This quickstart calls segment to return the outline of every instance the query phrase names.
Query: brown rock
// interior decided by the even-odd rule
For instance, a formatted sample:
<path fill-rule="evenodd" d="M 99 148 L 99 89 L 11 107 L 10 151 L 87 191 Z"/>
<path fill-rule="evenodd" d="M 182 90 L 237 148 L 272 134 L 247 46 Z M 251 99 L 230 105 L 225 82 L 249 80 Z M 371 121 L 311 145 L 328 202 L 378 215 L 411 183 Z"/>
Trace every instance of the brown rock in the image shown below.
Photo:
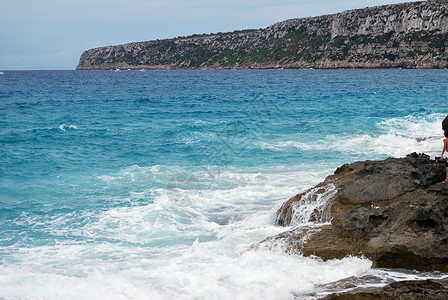
<path fill-rule="evenodd" d="M 441 183 L 444 178 L 444 165 L 437 160 L 430 160 L 428 155 L 412 153 L 405 158 L 390 158 L 383 161 L 374 161 L 358 162 L 340 167 L 322 183 L 306 192 L 290 199 L 279 209 L 277 221 L 279 225 L 297 225 L 309 222 L 315 222 L 313 226 L 300 226 L 274 237 L 267 239 L 260 244 L 266 246 L 272 240 L 284 242 L 288 251 L 300 253 L 306 256 L 316 255 L 324 259 L 342 258 L 348 255 L 364 255 L 373 261 L 373 267 L 418 269 L 416 270 L 436 270 L 448 272 L 448 184 Z"/>
<path fill-rule="evenodd" d="M 443 300 L 448 299 L 448 280 L 447 278 L 439 280 L 428 280 L 406 281 L 394 282 L 382 288 L 373 288 L 357 289 L 347 292 L 332 294 L 321 299 L 330 300 L 384 300 L 388 299 L 407 300 L 414 300 L 418 299 L 425 300 Z"/>

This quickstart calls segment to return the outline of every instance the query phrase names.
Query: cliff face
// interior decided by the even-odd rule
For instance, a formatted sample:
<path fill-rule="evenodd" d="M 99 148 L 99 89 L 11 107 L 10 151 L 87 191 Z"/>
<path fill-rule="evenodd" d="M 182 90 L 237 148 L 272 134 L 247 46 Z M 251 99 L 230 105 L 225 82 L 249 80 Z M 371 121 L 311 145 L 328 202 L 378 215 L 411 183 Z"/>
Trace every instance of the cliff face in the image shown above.
<path fill-rule="evenodd" d="M 383 268 L 402 268 L 428 271 L 433 270 L 448 272 L 448 183 L 442 182 L 445 177 L 444 162 L 431 160 L 427 155 L 413 153 L 404 158 L 390 158 L 383 161 L 374 161 L 358 162 L 340 167 L 320 185 L 290 199 L 278 211 L 277 224 L 282 225 L 297 225 L 293 229 L 274 237 L 269 238 L 254 247 L 278 247 L 283 244 L 285 250 L 306 255 L 315 255 L 325 259 L 342 258 L 348 255 L 364 255 L 373 261 L 373 266 Z"/>
<path fill-rule="evenodd" d="M 441 68 L 448 67 L 448 0 L 431 0 L 423 2 L 415 2 L 346 11 L 338 14 L 307 18 L 286 20 L 263 29 L 239 31 L 206 35 L 196 35 L 171 39 L 134 43 L 90 49 L 82 53 L 77 69 L 143 68 L 154 69 L 189 68 L 346 68 L 354 67 L 367 68 L 405 67 L 410 68 Z"/>

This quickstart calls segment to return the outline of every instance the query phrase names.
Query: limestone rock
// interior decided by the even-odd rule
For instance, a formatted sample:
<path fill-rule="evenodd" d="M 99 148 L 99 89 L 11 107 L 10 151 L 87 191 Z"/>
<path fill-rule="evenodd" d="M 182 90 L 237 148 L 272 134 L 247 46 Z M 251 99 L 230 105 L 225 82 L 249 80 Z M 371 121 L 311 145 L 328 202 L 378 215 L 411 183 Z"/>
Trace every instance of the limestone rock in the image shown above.
<path fill-rule="evenodd" d="M 277 23 L 263 29 L 238 31 L 227 33 L 205 34 L 178 38 L 134 43 L 90 49 L 82 53 L 77 69 L 100 69 L 123 68 L 139 69 L 226 68 L 392 68 L 400 67 L 407 68 L 448 68 L 448 0 L 432 0 L 422 2 L 413 2 L 345 11 L 337 14 L 297 19 L 292 19 Z"/>

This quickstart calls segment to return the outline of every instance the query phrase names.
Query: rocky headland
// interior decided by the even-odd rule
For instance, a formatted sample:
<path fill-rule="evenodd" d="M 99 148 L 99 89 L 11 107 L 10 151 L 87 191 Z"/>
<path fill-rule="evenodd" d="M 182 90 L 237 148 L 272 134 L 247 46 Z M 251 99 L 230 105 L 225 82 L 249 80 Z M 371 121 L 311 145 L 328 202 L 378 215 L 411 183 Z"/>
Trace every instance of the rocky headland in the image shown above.
<path fill-rule="evenodd" d="M 278 209 L 276 222 L 280 226 L 291 226 L 290 230 L 273 237 L 268 238 L 253 247 L 260 248 L 279 247 L 285 251 L 306 256 L 317 256 L 324 260 L 339 259 L 349 255 L 366 257 L 373 261 L 373 268 L 397 268 L 415 270 L 448 272 L 448 183 L 443 183 L 445 176 L 445 164 L 438 159 L 432 160 L 428 155 L 413 153 L 403 158 L 391 158 L 381 161 L 366 161 L 347 164 L 340 167 L 320 184 L 288 200 Z M 357 290 L 329 296 L 325 299 L 447 299 L 448 295 L 448 280 L 434 280 L 432 281 L 411 281 L 403 283 L 394 283 L 382 288 L 373 288 L 365 290 Z M 430 291 L 434 297 L 423 297 Z"/>
<path fill-rule="evenodd" d="M 292 19 L 280 22 L 263 29 L 239 31 L 224 33 L 195 35 L 170 39 L 131 43 L 90 49 L 82 53 L 77 70 L 122 68 L 139 69 L 192 69 L 259 68 L 442 68 L 448 67 L 448 0 L 431 0 L 422 2 L 414 2 L 345 11 L 340 13 L 315 17 Z"/>

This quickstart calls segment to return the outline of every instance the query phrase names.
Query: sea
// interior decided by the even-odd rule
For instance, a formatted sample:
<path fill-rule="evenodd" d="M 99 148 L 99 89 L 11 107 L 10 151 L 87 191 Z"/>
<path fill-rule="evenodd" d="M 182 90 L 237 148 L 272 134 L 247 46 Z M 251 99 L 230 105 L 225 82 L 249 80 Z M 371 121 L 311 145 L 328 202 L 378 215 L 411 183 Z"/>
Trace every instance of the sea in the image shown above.
<path fill-rule="evenodd" d="M 5 71 L 0 80 L 0 299 L 312 299 L 355 287 L 382 286 L 394 281 L 445 277 L 443 273 L 393 269 L 372 269 L 372 261 L 362 256 L 325 261 L 288 252 L 281 244 L 270 247 L 253 247 L 266 238 L 308 224 L 308 218 L 299 218 L 289 227 L 275 226 L 276 212 L 283 202 L 321 182 L 343 164 L 363 160 L 380 160 L 389 157 L 403 157 L 411 152 L 425 153 L 433 157 L 441 155 L 443 134 L 440 123 L 448 113 L 448 70 L 418 70 L 396 69 L 350 70 L 287 69 L 283 70 L 141 70 L 67 71 Z"/>

